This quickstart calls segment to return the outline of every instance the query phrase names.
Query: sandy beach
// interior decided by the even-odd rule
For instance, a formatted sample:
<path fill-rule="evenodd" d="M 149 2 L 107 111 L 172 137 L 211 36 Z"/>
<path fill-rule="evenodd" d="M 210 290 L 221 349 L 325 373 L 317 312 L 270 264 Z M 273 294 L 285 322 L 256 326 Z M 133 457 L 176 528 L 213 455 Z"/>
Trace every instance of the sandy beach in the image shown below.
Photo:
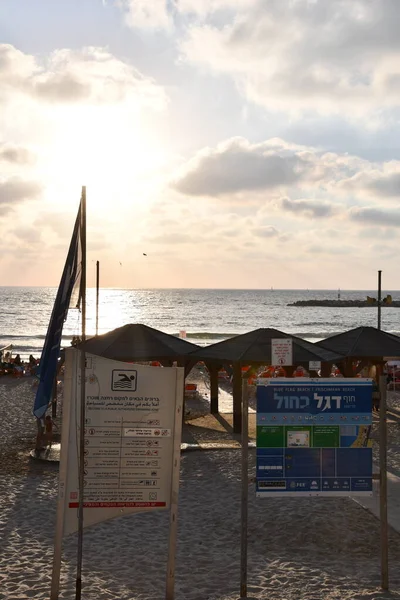
<path fill-rule="evenodd" d="M 332 599 L 372 600 L 400 597 L 400 578 L 397 567 L 400 556 L 400 533 L 390 530 L 390 572 L 391 594 L 385 594 L 380 590 L 379 541 L 379 521 L 369 512 L 351 499 L 344 498 L 255 500 L 254 485 L 249 485 L 249 518 L 248 595 L 252 598 L 303 600 Z M 29 460 L 28 452 L 33 446 L 36 430 L 31 414 L 33 392 L 30 380 L 8 380 L 0 379 L 0 407 L 3 429 L 0 445 L 1 457 L 0 499 L 0 600 L 44 599 L 49 597 L 56 504 L 58 465 Z M 240 449 L 182 452 L 176 578 L 176 600 L 232 600 L 239 597 L 240 534 Z M 87 600 L 127 600 L 162 599 L 164 595 L 168 526 L 167 512 L 133 515 L 91 527 L 84 532 L 83 598 Z M 74 598 L 76 554 L 76 535 L 65 538 L 61 583 L 61 598 Z M 400 471 L 399 424 L 392 420 L 389 425 L 389 469 Z M 193 423 L 184 427 L 183 441 L 219 438 L 221 434 L 209 431 Z M 198 413 L 206 404 L 205 400 L 188 401 L 189 411 Z M 250 449 L 250 477 L 254 476 L 255 452 Z M 393 396 L 392 404 L 397 405 L 397 397 Z"/>

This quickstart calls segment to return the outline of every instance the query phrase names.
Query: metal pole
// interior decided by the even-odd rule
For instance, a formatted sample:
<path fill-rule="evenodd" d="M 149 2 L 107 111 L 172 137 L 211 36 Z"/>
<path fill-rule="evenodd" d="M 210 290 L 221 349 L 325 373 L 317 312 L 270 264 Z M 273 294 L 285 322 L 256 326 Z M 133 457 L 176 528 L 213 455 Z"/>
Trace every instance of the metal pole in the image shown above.
<path fill-rule="evenodd" d="M 96 337 L 98 334 L 98 327 L 99 307 L 99 261 L 96 261 Z"/>
<path fill-rule="evenodd" d="M 240 585 L 240 600 L 247 598 L 247 550 L 248 542 L 247 538 L 248 528 L 248 444 L 248 384 L 247 379 L 243 379 L 242 388 L 242 423 L 241 446 L 242 471 L 241 476 L 242 489 L 241 498 L 241 562 Z"/>
<path fill-rule="evenodd" d="M 377 327 L 380 331 L 381 327 L 381 276 L 382 272 L 380 269 L 378 272 L 378 322 Z"/>
<path fill-rule="evenodd" d="M 54 420 L 57 416 L 57 382 L 58 374 L 56 369 L 56 373 L 53 386 L 52 401 L 52 417 Z"/>
<path fill-rule="evenodd" d="M 84 487 L 84 459 L 85 441 L 84 437 L 85 423 L 85 362 L 85 351 L 81 349 L 80 381 L 81 379 L 80 396 L 80 449 L 78 458 L 79 478 L 79 497 L 78 520 L 78 537 L 77 560 L 76 590 L 75 597 L 76 600 L 81 600 L 82 574 L 83 527 Z M 82 263 L 81 286 L 82 294 L 82 343 L 85 342 L 86 336 L 86 187 L 82 186 L 81 213 L 81 229 Z"/>
<path fill-rule="evenodd" d="M 175 574 L 175 560 L 176 552 L 177 530 L 178 498 L 179 490 L 181 441 L 182 425 L 182 420 L 184 388 L 184 369 L 179 367 L 176 371 L 177 375 L 176 382 L 176 402 L 174 431 L 173 454 L 173 461 L 171 489 L 170 523 L 167 567 L 166 600 L 174 600 Z"/>
<path fill-rule="evenodd" d="M 72 402 L 73 401 L 72 380 L 76 381 L 77 369 L 77 360 L 74 354 L 70 354 L 67 350 L 65 365 L 65 384 L 63 406 L 62 433 L 62 440 L 60 457 L 59 478 L 59 487 L 55 538 L 52 574 L 50 600 L 59 600 L 60 576 L 62 557 L 62 542 L 64 526 L 64 518 L 67 500 L 66 487 L 68 468 L 68 460 L 69 456 L 68 443 L 70 433 Z"/>
<path fill-rule="evenodd" d="M 380 514 L 381 536 L 381 586 L 383 590 L 389 590 L 388 546 L 388 525 L 387 502 L 387 428 L 386 411 L 387 407 L 386 396 L 387 392 L 386 385 L 386 377 L 382 374 L 379 378 L 380 397 L 379 408 L 379 433 L 380 447 L 379 451 L 380 461 Z"/>

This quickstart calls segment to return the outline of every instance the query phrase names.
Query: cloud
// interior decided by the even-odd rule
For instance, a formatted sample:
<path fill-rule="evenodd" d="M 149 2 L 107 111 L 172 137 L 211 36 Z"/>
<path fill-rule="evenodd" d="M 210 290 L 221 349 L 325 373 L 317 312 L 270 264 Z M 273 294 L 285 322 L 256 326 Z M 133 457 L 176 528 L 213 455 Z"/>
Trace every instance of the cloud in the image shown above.
<path fill-rule="evenodd" d="M 340 207 L 346 210 L 349 206 L 360 205 L 366 201 L 387 202 L 400 195 L 400 161 L 391 161 L 378 163 L 347 154 L 325 152 L 315 148 L 298 145 L 276 138 L 253 144 L 245 138 L 235 137 L 221 142 L 214 147 L 203 148 L 182 164 L 171 180 L 170 187 L 187 196 L 202 196 L 231 201 L 244 207 L 252 203 L 271 202 L 283 211 L 317 218 L 330 217 L 340 214 Z"/>
<path fill-rule="evenodd" d="M 221 11 L 228 11 L 232 13 L 239 9 L 248 9 L 257 4 L 258 0 L 118 0 L 117 5 L 123 12 L 125 17 L 125 21 L 128 26 L 134 29 L 142 28 L 148 30 L 172 32 L 176 24 L 180 17 L 194 17 L 200 21 Z"/>
<path fill-rule="evenodd" d="M 32 200 L 38 198 L 38 197 L 42 191 L 42 185 L 36 181 L 27 181 L 17 178 L 12 178 L 1 181 L 0 179 L 0 204 L 2 213 L 7 212 L 17 205 L 28 200 Z"/>
<path fill-rule="evenodd" d="M 350 210 L 349 215 L 350 220 L 358 223 L 365 224 L 363 223 L 369 224 L 396 227 L 400 227 L 400 211 L 385 211 L 374 208 L 364 207 L 358 208 L 358 207 Z"/>
<path fill-rule="evenodd" d="M 146 242 L 147 241 L 159 244 L 175 245 L 186 244 L 192 244 L 194 240 L 193 239 L 193 235 L 180 232 L 173 232 L 169 233 L 165 232 L 147 238 Z"/>
<path fill-rule="evenodd" d="M 350 118 L 355 119 L 367 111 L 399 106 L 400 72 L 399 65 L 400 53 L 398 0 L 354 0 L 350 3 L 346 0 L 259 0 L 248 5 L 238 5 L 233 17 L 191 25 L 180 45 L 182 59 L 213 72 L 231 76 L 239 89 L 248 99 L 269 109 L 295 112 L 316 110 L 322 113 L 341 113 L 345 110 Z"/>
<path fill-rule="evenodd" d="M 278 236 L 279 232 L 275 227 L 271 226 L 261 226 L 257 227 L 253 227 L 252 232 L 255 236 L 265 238 L 274 238 Z"/>
<path fill-rule="evenodd" d="M 305 200 L 296 200 L 294 201 L 288 198 L 283 198 L 280 204 L 283 210 L 290 212 L 297 213 L 316 218 L 321 218 L 333 216 L 335 207 L 331 203 Z"/>
<path fill-rule="evenodd" d="M 11 144 L 0 144 L 0 164 L 2 161 L 16 165 L 29 165 L 34 163 L 36 158 L 34 154 L 26 148 L 19 146 Z"/>
<path fill-rule="evenodd" d="M 287 187 L 304 178 L 313 166 L 305 155 L 289 151 L 283 144 L 277 146 L 275 140 L 260 144 L 253 144 L 242 138 L 233 138 L 220 144 L 214 149 L 207 148 L 201 151 L 185 165 L 172 183 L 172 187 L 183 193 L 195 196 L 200 195 L 206 195 L 217 196 L 244 191 L 259 190 L 269 190 L 280 187 Z"/>
<path fill-rule="evenodd" d="M 169 4 L 168 0 L 120 0 L 119 5 L 124 12 L 127 25 L 133 28 L 141 28 L 155 30 L 169 30 L 173 25 L 173 21 L 172 12 L 169 8 Z"/>
<path fill-rule="evenodd" d="M 39 228 L 34 228 L 27 226 L 19 226 L 10 232 L 16 239 L 24 245 L 31 247 L 33 245 L 37 245 L 42 243 L 42 237 L 41 232 Z"/>
<path fill-rule="evenodd" d="M 22 95 L 37 101 L 53 104 L 92 104 L 97 105 L 114 104 L 126 101 L 140 103 L 159 109 L 165 106 L 166 96 L 162 87 L 155 84 L 153 80 L 144 76 L 131 65 L 115 57 L 106 48 L 88 47 L 77 50 L 65 49 L 55 50 L 47 58 L 40 61 L 35 57 L 23 53 L 9 44 L 0 44 L 0 98 Z"/>
<path fill-rule="evenodd" d="M 368 185 L 369 189 L 381 196 L 394 197 L 400 196 L 400 172 L 396 172 L 388 175 L 377 178 Z"/>

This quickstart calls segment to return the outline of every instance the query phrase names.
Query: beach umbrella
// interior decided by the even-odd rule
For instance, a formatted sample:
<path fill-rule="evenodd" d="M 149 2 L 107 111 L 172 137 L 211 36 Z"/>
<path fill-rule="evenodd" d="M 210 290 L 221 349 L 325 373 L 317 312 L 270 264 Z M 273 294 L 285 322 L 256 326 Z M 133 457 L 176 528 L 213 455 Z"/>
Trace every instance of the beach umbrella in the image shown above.
<path fill-rule="evenodd" d="M 87 352 L 107 358 L 126 362 L 135 361 L 183 361 L 189 353 L 200 347 L 187 341 L 142 324 L 128 324 L 101 335 L 96 336 L 77 346 Z"/>
<path fill-rule="evenodd" d="M 374 359 L 378 358 L 382 361 L 384 357 L 400 357 L 400 337 L 394 335 L 370 326 L 356 328 L 334 336 L 329 337 L 314 344 L 321 349 L 326 349 L 339 354 L 347 358 L 362 359 Z"/>
<path fill-rule="evenodd" d="M 241 363 L 242 365 L 253 364 L 271 364 L 271 340 L 277 338 L 288 338 L 292 339 L 293 359 L 294 364 L 312 361 L 333 362 L 344 358 L 339 353 L 318 346 L 295 336 L 290 335 L 273 328 L 260 328 L 244 334 L 238 335 L 206 347 L 195 350 L 191 353 L 191 356 L 200 360 L 231 364 L 236 363 Z"/>
<path fill-rule="evenodd" d="M 262 365 L 271 364 L 271 358 L 272 339 L 281 338 L 292 338 L 293 365 L 311 361 L 332 362 L 344 359 L 337 353 L 318 347 L 313 344 L 302 339 L 272 328 L 260 328 L 244 334 L 236 336 L 192 352 L 191 356 L 195 359 L 204 361 L 210 368 L 212 412 L 218 412 L 218 385 L 212 384 L 215 379 L 215 365 L 229 364 L 233 365 L 233 428 L 235 433 L 240 433 L 242 425 L 242 410 L 241 406 L 242 388 L 242 372 L 241 367 L 245 365 Z"/>

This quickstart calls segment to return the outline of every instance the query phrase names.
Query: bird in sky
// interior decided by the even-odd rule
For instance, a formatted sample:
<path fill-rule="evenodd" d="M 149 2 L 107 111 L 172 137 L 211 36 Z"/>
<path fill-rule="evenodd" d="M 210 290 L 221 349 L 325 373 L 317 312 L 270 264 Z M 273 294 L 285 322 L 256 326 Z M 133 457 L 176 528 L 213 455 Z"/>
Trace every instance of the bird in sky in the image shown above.
<path fill-rule="evenodd" d="M 146 253 L 142 253 L 144 254 L 142 255 L 147 257 L 147 254 Z"/>
<path fill-rule="evenodd" d="M 122 266 L 122 262 L 119 262 L 120 266 Z"/>

